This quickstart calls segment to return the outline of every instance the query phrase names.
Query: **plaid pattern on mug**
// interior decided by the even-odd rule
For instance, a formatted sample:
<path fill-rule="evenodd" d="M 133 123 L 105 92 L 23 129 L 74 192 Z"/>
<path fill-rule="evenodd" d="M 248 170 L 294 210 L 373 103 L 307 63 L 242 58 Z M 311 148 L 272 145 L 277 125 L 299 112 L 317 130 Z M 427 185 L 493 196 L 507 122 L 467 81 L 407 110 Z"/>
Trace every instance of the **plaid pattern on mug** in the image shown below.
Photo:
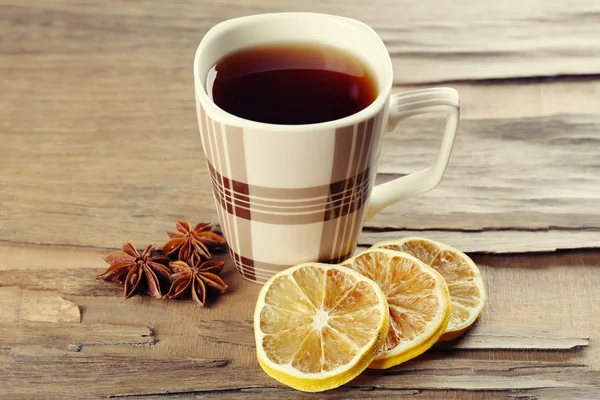
<path fill-rule="evenodd" d="M 272 275 L 290 266 L 307 261 L 338 262 L 348 257 L 356 247 L 376 172 L 374 162 L 380 149 L 374 148 L 373 143 L 379 143 L 383 111 L 372 118 L 357 124 L 341 128 L 301 134 L 247 130 L 212 121 L 199 106 L 198 120 L 219 219 L 233 259 L 240 274 L 250 280 L 263 283 Z"/>

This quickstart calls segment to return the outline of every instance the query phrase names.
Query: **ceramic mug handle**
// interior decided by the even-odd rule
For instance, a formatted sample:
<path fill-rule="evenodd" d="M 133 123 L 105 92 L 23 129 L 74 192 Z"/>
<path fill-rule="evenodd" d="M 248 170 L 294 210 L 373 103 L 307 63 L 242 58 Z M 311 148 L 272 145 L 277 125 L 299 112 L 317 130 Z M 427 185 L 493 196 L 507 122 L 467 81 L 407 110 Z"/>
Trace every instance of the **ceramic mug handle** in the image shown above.
<path fill-rule="evenodd" d="M 373 190 L 367 214 L 367 221 L 385 208 L 400 201 L 426 192 L 436 187 L 440 182 L 448 165 L 458 125 L 460 110 L 460 103 L 458 92 L 451 88 L 431 88 L 392 95 L 390 99 L 390 110 L 388 122 L 388 130 L 392 131 L 400 121 L 416 115 L 433 112 L 446 112 L 446 121 L 445 130 L 440 150 L 434 163 L 422 170 L 376 186 Z"/>

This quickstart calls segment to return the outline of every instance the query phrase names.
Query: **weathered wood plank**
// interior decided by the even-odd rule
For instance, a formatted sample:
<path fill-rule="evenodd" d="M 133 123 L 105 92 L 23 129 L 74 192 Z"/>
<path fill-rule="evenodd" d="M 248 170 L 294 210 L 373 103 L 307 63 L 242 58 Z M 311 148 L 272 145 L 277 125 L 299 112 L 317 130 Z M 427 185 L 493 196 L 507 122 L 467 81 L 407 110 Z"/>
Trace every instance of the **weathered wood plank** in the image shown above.
<path fill-rule="evenodd" d="M 417 400 L 421 399 L 466 400 L 535 400 L 539 399 L 550 400 L 565 400 L 565 394 L 562 390 L 547 389 L 524 392 L 520 391 L 504 393 L 488 391 L 482 392 L 472 392 L 441 390 L 429 390 L 425 391 L 411 390 L 396 390 L 374 389 L 370 388 L 362 390 L 356 388 L 347 390 L 321 393 L 318 399 L 332 399 L 345 400 L 349 399 L 388 400 Z M 243 390 L 225 393 L 221 392 L 209 393 L 199 397 L 195 395 L 181 397 L 181 399 L 210 399 L 214 398 L 225 400 L 229 399 L 236 400 L 242 396 L 246 400 L 280 400 L 282 395 L 280 390 L 261 390 L 243 389 Z M 570 390 L 568 394 L 571 398 L 585 400 L 596 400 L 595 394 L 591 393 L 586 394 L 582 391 Z M 313 399 L 315 394 L 285 391 L 284 394 L 286 399 Z M 173 398 L 168 396 L 160 396 L 155 399 L 164 400 Z M 132 400 L 143 400 L 144 397 L 131 397 Z"/>
<path fill-rule="evenodd" d="M 510 229 L 516 230 L 577 229 L 599 229 L 600 217 L 596 205 L 600 199 L 600 174 L 593 172 L 600 168 L 600 160 L 589 149 L 600 144 L 600 115 L 563 115 L 555 117 L 494 120 L 462 121 L 449 167 L 443 182 L 435 190 L 387 209 L 369 223 L 369 227 L 415 230 L 428 229 L 463 230 Z M 441 121 L 412 119 L 400 126 L 401 133 L 387 135 L 379 170 L 383 174 L 407 174 L 422 167 L 436 155 Z"/>
<path fill-rule="evenodd" d="M 241 368 L 229 366 L 220 367 L 217 375 L 212 364 L 172 363 L 94 362 L 81 369 L 81 363 L 48 363 L 38 360 L 27 362 L 20 360 L 9 365 L 0 365 L 0 371 L 9 383 L 4 395 L 22 396 L 27 394 L 32 398 L 53 397 L 59 394 L 67 396 L 77 393 L 78 398 L 90 398 L 96 396 L 126 397 L 139 395 L 154 396 L 174 394 L 180 395 L 191 394 L 199 395 L 224 391 L 230 392 L 251 389 L 285 388 L 258 368 Z M 598 389 L 599 372 L 588 371 L 584 368 L 558 370 L 554 367 L 545 368 L 539 364 L 534 369 L 513 370 L 507 365 L 508 374 L 497 370 L 484 373 L 485 367 L 477 369 L 478 374 L 448 375 L 446 370 L 432 369 L 409 373 L 382 375 L 362 375 L 337 391 L 344 391 L 350 388 L 361 390 L 375 389 L 396 390 L 442 390 L 453 389 L 467 391 L 531 390 L 552 388 L 561 389 L 564 395 L 575 389 L 591 392 Z M 56 386 L 57 381 L 65 383 Z"/>
<path fill-rule="evenodd" d="M 40 346 L 19 346 L 11 349 L 10 353 L 15 361 L 27 361 L 49 363 L 62 363 L 67 362 L 84 364 L 92 364 L 96 363 L 103 364 L 113 363 L 117 364 L 135 361 L 136 364 L 162 365 L 172 366 L 178 364 L 188 364 L 188 366 L 199 367 L 218 368 L 226 365 L 230 362 L 225 359 L 195 358 L 191 357 L 183 358 L 148 355 L 144 357 L 137 357 L 128 355 L 104 353 L 96 353 L 90 354 L 84 351 L 76 352 L 53 348 L 47 348 Z M 568 364 L 566 365 L 561 365 L 561 368 L 576 367 L 575 365 Z"/>
<path fill-rule="evenodd" d="M 259 286 L 235 278 L 235 273 L 229 270 L 232 294 L 217 305 L 206 310 L 183 302 L 139 302 L 117 298 L 111 299 L 82 296 L 75 299 L 83 307 L 85 323 L 146 324 L 156 330 L 159 342 L 154 346 L 134 349 L 130 346 L 114 346 L 115 355 L 108 357 L 105 349 L 111 345 L 87 346 L 73 356 L 96 360 L 101 364 L 93 366 L 74 360 L 59 360 L 65 352 L 56 352 L 55 348 L 63 349 L 64 343 L 77 343 L 71 340 L 54 343 L 39 342 L 19 345 L 12 334 L 6 339 L 17 354 L 24 354 L 23 346 L 42 345 L 46 348 L 40 359 L 24 359 L 13 361 L 0 373 L 12 386 L 0 398 L 12 399 L 95 398 L 111 395 L 125 396 L 150 394 L 158 398 L 188 397 L 224 398 L 254 394 L 256 398 L 312 398 L 280 386 L 257 368 L 253 347 L 219 343 L 199 336 L 198 325 L 212 320 L 231 321 L 231 329 L 225 323 L 212 325 L 213 329 L 252 339 L 252 332 L 248 322 L 246 333 L 237 329 L 235 321 L 249 321 Z M 583 381 L 573 381 L 588 370 L 596 371 L 600 367 L 597 347 L 593 345 L 581 351 L 462 351 L 431 351 L 384 376 L 370 376 L 371 372 L 341 389 L 325 394 L 330 398 L 344 399 L 349 397 L 378 398 L 399 398 L 396 391 L 417 390 L 424 399 L 496 399 L 512 393 L 541 398 L 558 399 L 575 398 L 592 399 L 599 389 Z M 489 290 L 488 302 L 479 326 L 527 326 L 561 332 L 591 333 L 593 343 L 598 340 L 598 320 L 594 318 L 600 300 L 596 285 L 600 276 L 598 251 L 537 256 L 502 256 L 480 255 L 476 257 Z M 223 368 L 205 368 L 206 373 L 186 372 L 153 375 L 164 368 L 175 369 L 166 361 L 164 367 L 137 366 L 117 357 L 133 356 L 137 360 L 158 358 L 181 359 L 191 354 L 203 358 L 222 360 L 231 359 L 231 364 Z M 535 386 L 555 386 L 551 388 L 500 390 L 513 384 L 524 385 L 526 380 Z M 462 385 L 495 388 L 445 390 L 449 381 Z M 564 318 L 574 308 L 581 317 Z M 507 362 L 490 363 L 493 359 Z M 142 385 L 150 380 L 153 386 Z"/>
<path fill-rule="evenodd" d="M 100 268 L 107 265 L 103 258 L 111 251 L 122 250 L 117 242 L 112 249 L 102 249 L 86 247 L 70 246 L 48 246 L 0 242 L 0 271 L 15 269 L 39 271 L 37 270 L 50 268 L 57 269 L 65 269 Z"/>
<path fill-rule="evenodd" d="M 473 253 L 524 253 L 533 251 L 538 252 L 553 252 L 557 250 L 583 248 L 594 248 L 600 246 L 600 230 L 561 230 L 557 229 L 545 230 L 495 230 L 473 231 L 441 231 L 435 230 L 415 231 L 395 230 L 377 231 L 366 229 L 359 238 L 359 246 L 371 246 L 378 242 L 412 236 L 424 237 L 446 243 L 464 252 Z"/>
<path fill-rule="evenodd" d="M 449 342 L 443 342 L 436 345 L 437 349 L 450 349 L 491 350 L 500 349 L 523 350 L 571 350 L 576 348 L 589 346 L 589 337 L 582 337 L 542 331 L 528 328 L 497 326 L 476 325 L 460 339 Z M 214 320 L 200 322 L 197 326 L 198 336 L 220 343 L 227 343 L 251 347 L 255 346 L 252 320 L 240 321 Z"/>
<path fill-rule="evenodd" d="M 22 289 L 15 287 L 4 287 L 0 286 L 0 322 L 10 322 L 17 321 L 19 318 L 21 303 Z"/>
<path fill-rule="evenodd" d="M 479 82 L 456 82 L 450 85 L 459 92 L 461 100 L 461 120 L 472 119 L 491 119 L 539 117 L 560 114 L 596 114 L 600 108 L 600 79 L 588 78 L 546 79 L 510 80 Z M 394 88 L 399 92 L 423 88 L 423 85 L 405 85 Z"/>
<path fill-rule="evenodd" d="M 500 373 L 517 375 L 541 371 L 550 372 L 571 371 L 587 369 L 588 365 L 569 362 L 559 362 L 504 360 L 470 359 L 460 359 L 433 357 L 420 357 L 386 370 L 367 369 L 363 375 L 393 375 L 417 373 L 440 375 L 463 375 L 477 373 L 492 375 Z M 223 367 L 230 364 L 230 360 L 224 359 L 197 358 L 189 357 L 184 358 L 159 356 L 148 354 L 144 357 L 138 357 L 122 354 L 113 354 L 105 352 L 97 352 L 90 354 L 84 350 L 77 352 L 34 345 L 30 346 L 18 346 L 11 349 L 10 354 L 15 361 L 25 362 L 29 361 L 47 363 L 67 362 L 93 364 L 122 363 L 131 362 L 134 358 L 138 364 L 158 364 L 167 366 L 175 364 L 186 363 L 196 366 L 213 367 Z"/>
<path fill-rule="evenodd" d="M 6 266 L 5 270 L 0 269 L 0 288 L 7 286 L 12 286 L 35 291 L 56 291 L 63 294 L 86 296 L 109 296 L 114 297 L 123 296 L 123 285 L 97 280 L 96 276 L 105 271 L 108 265 L 102 258 L 98 257 L 95 266 L 88 264 L 77 267 L 78 259 L 73 257 L 67 262 L 69 268 L 63 268 L 64 263 L 54 264 L 51 256 L 49 261 L 43 262 L 34 258 L 43 254 L 55 255 L 56 250 L 49 246 L 42 246 L 42 250 L 34 246 L 24 246 L 31 249 L 34 255 L 24 255 L 20 262 Z M 234 266 L 228 253 L 213 254 L 213 260 L 226 260 L 229 269 L 233 270 Z M 40 264 L 40 268 L 33 272 L 28 263 L 30 259 L 33 265 Z M 96 253 L 96 249 L 90 249 L 90 253 Z M 108 249 L 103 255 L 109 254 Z M 85 249 L 80 249 L 82 254 Z M 20 244 L 19 248 L 25 247 Z"/>
<path fill-rule="evenodd" d="M 597 400 L 595 393 L 582 389 L 569 389 L 567 394 L 563 389 L 545 389 L 509 392 L 487 391 L 478 391 L 424 390 L 400 390 L 369 388 L 345 388 L 319 393 L 318 399 L 330 399 L 345 400 L 349 399 L 388 400 L 418 400 L 422 399 L 465 400 L 563 400 L 567 398 L 582 400 Z M 284 395 L 286 399 L 296 400 L 315 399 L 315 394 L 298 392 L 290 389 L 242 389 L 233 391 L 215 391 L 204 394 L 176 395 L 175 399 L 204 399 L 237 400 L 241 398 L 245 400 L 280 400 Z M 171 400 L 174 396 L 164 395 L 166 396 L 153 396 L 152 399 Z M 127 396 L 127 400 L 146 400 L 145 396 Z"/>
<path fill-rule="evenodd" d="M 457 359 L 432 356 L 428 358 L 422 356 L 386 370 L 367 369 L 364 373 L 366 375 L 398 375 L 419 373 L 420 374 L 445 375 L 445 376 L 479 374 L 486 375 L 495 375 L 499 374 L 514 375 L 526 375 L 532 372 L 538 372 L 542 370 L 547 372 L 574 371 L 586 369 L 588 365 L 568 362 L 548 362 L 533 360 L 528 361 L 498 360 L 490 360 L 477 358 L 471 359 Z"/>
<path fill-rule="evenodd" d="M 112 129 L 104 132 L 100 142 L 95 129 L 81 131 L 75 137 L 70 129 L 44 126 L 44 128 L 11 134 L 11 158 L 0 158 L 1 182 L 5 189 L 0 194 L 0 236 L 18 242 L 83 245 L 113 248 L 130 239 L 138 246 L 148 243 L 163 243 L 176 218 L 216 221 L 213 200 L 196 132 L 166 135 L 154 128 L 145 131 L 131 130 L 130 141 L 117 147 L 122 130 Z M 463 121 L 448 171 L 442 184 L 432 192 L 389 208 L 367 224 L 371 228 L 402 230 L 541 230 L 591 230 L 590 237 L 581 242 L 588 248 L 600 226 L 600 174 L 593 172 L 600 167 L 597 156 L 588 150 L 600 143 L 600 117 L 592 115 L 564 115 L 544 118 Z M 435 155 L 439 139 L 439 120 L 416 119 L 404 122 L 401 133 L 387 135 L 380 167 L 382 174 L 405 174 L 420 168 Z M 38 163 L 28 162 L 47 133 L 47 129 L 54 131 L 55 141 L 47 144 L 44 152 L 36 156 Z M 172 146 L 174 135 L 181 146 L 176 157 L 167 157 L 163 150 Z M 549 245 L 542 240 L 538 249 L 533 237 L 527 251 L 545 250 Z M 154 138 L 145 144 L 143 155 L 135 150 L 148 134 Z M 57 179 L 66 168 L 70 171 L 70 180 Z M 161 161 L 161 173 L 148 173 L 155 170 L 157 156 Z M 152 179 L 152 183 L 137 183 L 138 175 Z M 495 242 L 491 241 L 482 251 L 495 251 Z M 572 239 L 564 247 L 582 247 Z M 65 220 L 78 229 L 64 229 Z M 82 161 L 91 167 L 80 168 Z M 73 156 L 65 159 L 64 151 Z M 96 139 L 93 151 L 89 145 Z"/>
<path fill-rule="evenodd" d="M 81 270 L 81 274 L 87 276 L 94 276 L 106 270 L 109 266 L 104 259 L 110 252 L 123 250 L 120 246 L 112 248 L 101 249 L 81 246 L 14 244 L 5 242 L 0 244 L 0 271 L 18 270 L 34 275 L 41 270 Z M 214 260 L 230 260 L 227 252 L 212 253 Z M 0 280 L 0 288 L 4 281 Z M 144 250 L 140 245 L 139 250 Z M 157 245 L 165 244 L 162 242 Z"/>
<path fill-rule="evenodd" d="M 0 323 L 0 349 L 9 349 L 20 346 L 38 345 L 43 343 L 44 347 L 55 348 L 75 348 L 85 345 L 150 345 L 155 343 L 153 332 L 147 327 L 134 327 L 115 325 L 104 325 L 96 324 L 90 325 L 75 323 L 66 323 L 62 324 L 26 321 L 8 323 Z"/>
<path fill-rule="evenodd" d="M 436 345 L 437 348 L 458 349 L 468 349 L 472 350 L 479 349 L 497 350 L 500 349 L 523 350 L 570 350 L 589 346 L 589 336 L 582 336 L 568 335 L 557 333 L 540 331 L 529 328 L 488 326 L 484 325 L 477 325 L 459 339 L 451 342 L 443 342 Z"/>
<path fill-rule="evenodd" d="M 421 389 L 392 389 L 378 378 L 368 377 L 385 375 L 392 377 L 411 374 L 441 376 L 457 376 L 461 379 L 472 374 L 491 376 L 501 375 L 507 377 L 517 377 L 541 373 L 563 373 L 573 371 L 585 371 L 586 365 L 559 362 L 466 360 L 422 360 L 418 359 L 389 370 L 366 370 L 362 383 L 357 380 L 341 388 L 319 395 L 319 398 L 346 398 L 352 394 L 386 395 L 396 397 L 402 395 L 416 394 Z M 217 368 L 227 366 L 227 360 L 194 359 L 186 358 L 182 359 L 161 357 L 149 355 L 142 358 L 136 358 L 135 375 L 146 372 L 149 380 L 154 376 L 164 376 L 164 371 L 185 370 L 186 374 L 177 373 L 178 379 L 172 384 L 180 387 L 177 392 L 169 394 L 165 387 L 170 387 L 172 383 L 161 383 L 146 385 L 146 390 L 157 390 L 157 385 L 161 385 L 158 392 L 144 392 L 145 396 L 149 395 L 167 398 L 176 395 L 178 399 L 187 392 L 192 396 L 200 396 L 204 393 L 210 397 L 227 398 L 227 394 L 236 393 L 251 398 L 250 394 L 261 395 L 268 399 L 273 392 L 267 387 L 256 387 L 252 389 L 244 387 L 234 388 L 219 390 L 217 388 L 206 390 L 207 381 L 191 390 L 183 390 L 190 386 L 185 376 L 193 376 L 199 368 Z M 118 375 L 122 366 L 132 362 L 131 357 L 121 355 L 101 354 L 88 355 L 83 352 L 78 353 L 52 349 L 42 349 L 36 346 L 14 348 L 11 353 L 15 360 L 21 363 L 28 362 L 39 363 L 47 368 L 55 363 L 77 365 L 84 363 L 89 374 L 93 374 L 113 363 L 113 371 Z M 286 398 L 315 398 L 308 395 L 285 388 L 272 381 L 284 393 Z M 247 371 L 250 377 L 262 383 L 266 380 L 263 372 L 254 368 Z M 118 388 L 105 387 L 105 394 L 114 393 Z M 230 370 L 224 369 L 218 373 L 224 377 L 229 374 Z M 111 395 L 116 398 L 124 396 L 131 398 L 132 394 Z M 89 392 L 83 391 L 81 395 L 85 396 Z"/>
<path fill-rule="evenodd" d="M 19 317 L 22 320 L 45 322 L 67 323 L 77 323 L 81 322 L 81 317 L 79 308 L 76 303 L 66 300 L 59 296 L 33 295 L 30 291 L 26 291 L 23 295 L 20 306 Z"/>
<path fill-rule="evenodd" d="M 101 267 L 95 270 L 90 268 L 83 269 L 41 269 L 32 274 L 30 270 L 10 270 L 0 271 L 0 287 L 5 286 L 14 286 L 25 289 L 34 290 L 51 290 L 59 292 L 63 294 L 89 296 L 123 296 L 123 286 L 98 280 L 96 280 L 96 276 L 104 271 Z"/>
<path fill-rule="evenodd" d="M 104 248 L 116 249 L 126 239 L 138 245 L 163 242 L 175 218 L 215 220 L 207 179 L 202 163 L 189 76 L 193 51 L 204 31 L 218 20 L 249 13 L 298 9 L 342 13 L 367 21 L 381 34 L 392 53 L 397 81 L 410 82 L 430 79 L 477 79 L 481 71 L 487 78 L 538 74 L 575 73 L 598 64 L 598 3 L 586 0 L 567 3 L 511 0 L 500 4 L 464 2 L 404 4 L 390 0 L 369 4 L 355 0 L 282 4 L 265 0 L 233 1 L 188 0 L 174 5 L 146 0 L 131 2 L 29 1 L 5 0 L 1 6 L 0 77 L 0 205 L 0 270 L 13 272 L 0 274 L 0 322 L 16 321 L 26 289 L 57 291 L 81 305 L 85 323 L 153 327 L 161 341 L 155 346 L 87 346 L 80 352 L 66 352 L 45 346 L 78 349 L 77 340 L 53 340 L 39 336 L 40 349 L 18 346 L 17 331 L 0 337 L 11 345 L 15 359 L 0 345 L 1 381 L 0 398 L 13 400 L 122 397 L 133 398 L 202 398 L 311 399 L 316 396 L 283 388 L 257 368 L 253 348 L 198 338 L 198 321 L 222 320 L 247 321 L 251 316 L 258 288 L 231 276 L 231 292 L 208 310 L 183 302 L 172 303 L 140 298 L 122 301 L 121 288 L 93 280 L 103 267 Z M 600 269 L 597 251 L 535 256 L 477 256 L 488 285 L 489 299 L 481 321 L 482 326 L 523 326 L 573 334 L 576 339 L 589 332 L 592 346 L 580 351 L 433 351 L 385 376 L 365 376 L 343 388 L 323 394 L 320 398 L 410 398 L 455 400 L 524 399 L 598 399 L 600 363 L 598 314 Z M 597 164 L 592 163 L 596 142 L 578 136 L 581 128 L 570 123 L 558 128 L 569 132 L 556 142 L 539 144 L 527 134 L 538 129 L 535 123 L 514 129 L 523 139 L 520 147 L 510 135 L 493 144 L 486 135 L 483 152 L 476 136 L 458 143 L 457 154 L 483 172 L 463 170 L 454 179 L 465 179 L 467 190 L 473 190 L 472 181 L 481 184 L 474 197 L 452 190 L 431 200 L 437 191 L 395 208 L 393 226 L 418 230 L 437 221 L 466 245 L 485 249 L 487 240 L 499 250 L 515 246 L 520 234 L 525 248 L 529 243 L 546 252 L 553 246 L 580 247 L 595 240 L 597 213 L 590 203 L 597 200 Z M 521 117 L 600 110 L 600 81 L 584 80 L 538 83 L 526 81 L 474 85 L 458 84 L 463 102 L 461 113 L 465 118 Z M 514 171 L 542 179 L 530 172 L 552 166 L 548 156 L 558 162 L 538 187 L 536 182 L 519 197 L 487 178 L 501 172 L 517 177 Z M 419 151 L 412 156 L 414 137 L 409 126 L 405 144 L 388 149 L 398 153 L 402 169 L 387 171 L 394 176 L 417 166 Z M 522 215 L 542 208 L 533 224 L 540 231 L 480 231 L 499 222 L 513 229 L 509 219 L 531 225 Z M 563 166 L 555 147 L 563 145 L 581 153 Z M 183 359 L 190 354 L 208 357 L 200 375 Z M 46 283 L 33 277 L 51 270 L 65 270 L 66 280 L 48 273 Z M 588 212 L 595 228 L 580 230 L 581 214 Z M 563 225 L 565 220 L 572 221 L 573 237 L 565 238 L 569 231 L 545 228 Z M 230 358 L 231 365 L 215 369 L 211 362 Z M 31 246 L 27 243 L 65 244 L 74 247 Z M 489 359 L 506 358 L 506 364 L 489 364 Z M 547 360 L 540 368 L 521 364 Z M 570 147 L 577 140 L 588 141 L 588 146 Z M 14 270 L 27 270 L 28 274 L 14 275 Z"/>
<path fill-rule="evenodd" d="M 252 320 L 233 321 L 221 320 L 214 320 L 212 321 L 203 321 L 197 324 L 196 327 L 198 336 L 219 343 L 226 343 L 250 347 L 255 347 L 255 343 Z"/>
<path fill-rule="evenodd" d="M 284 388 L 278 389 L 242 389 L 238 391 L 232 391 L 228 392 L 222 391 L 209 393 L 195 397 L 183 397 L 183 399 L 206 399 L 215 398 L 221 400 L 237 400 L 241 398 L 245 400 L 270 400 L 275 399 L 312 400 L 316 398 L 323 400 L 335 399 L 339 400 L 356 399 L 413 399 L 426 398 L 424 397 L 419 397 L 420 391 L 416 390 L 392 390 L 368 388 L 349 388 L 343 387 L 332 391 L 322 392 L 317 395 L 313 393 L 305 393 Z M 132 398 L 140 400 L 143 398 L 137 397 Z M 431 392 L 426 395 L 431 397 Z M 446 400 L 450 400 L 454 398 L 446 398 Z"/>
<path fill-rule="evenodd" d="M 3 4 L 3 30 L 5 39 L 0 51 L 11 55 L 10 61 L 29 71 L 42 63 L 48 72 L 61 69 L 67 65 L 73 66 L 71 76 L 85 73 L 87 66 L 94 66 L 94 71 L 119 64 L 141 71 L 154 68 L 156 59 L 179 75 L 188 73 L 189 58 L 202 35 L 213 25 L 223 20 L 249 14 L 283 11 L 312 11 L 339 14 L 359 19 L 371 25 L 383 39 L 393 59 L 396 83 L 565 75 L 596 74 L 600 72 L 600 26 L 598 22 L 599 4 L 590 0 L 580 0 L 567 3 L 512 0 L 500 3 L 462 1 L 433 7 L 431 2 L 423 2 L 410 6 L 390 0 L 366 3 L 355 0 L 282 4 L 266 0 L 253 0 L 240 3 L 232 0 L 215 3 L 205 0 L 182 2 L 178 7 L 158 6 L 150 0 L 114 4 L 110 7 L 96 6 L 65 0 L 50 5 L 42 0 L 23 2 L 11 0 Z M 145 39 L 151 35 L 160 36 L 160 41 L 150 43 Z M 101 54 L 91 51 L 87 43 L 103 50 Z M 42 40 L 52 36 L 52 41 Z"/>

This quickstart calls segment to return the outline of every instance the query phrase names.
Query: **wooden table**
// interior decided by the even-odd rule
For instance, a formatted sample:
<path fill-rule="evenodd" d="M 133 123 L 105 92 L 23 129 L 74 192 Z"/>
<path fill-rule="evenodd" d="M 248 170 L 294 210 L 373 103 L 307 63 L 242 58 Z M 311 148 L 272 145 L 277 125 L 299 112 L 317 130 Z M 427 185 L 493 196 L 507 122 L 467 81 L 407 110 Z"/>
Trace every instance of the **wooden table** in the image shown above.
<path fill-rule="evenodd" d="M 147 0 L 76 1 L 72 0 L 0 0 L 0 313 L 0 399 L 176 398 L 261 399 L 297 398 L 524 399 L 600 399 L 600 91 L 600 3 L 593 1 L 558 2 L 530 0 L 499 2 L 400 2 L 396 0 L 280 2 L 263 0 L 154 2 Z M 393 55 L 397 90 L 442 84 L 458 88 L 462 98 L 462 120 L 453 157 L 444 182 L 433 192 L 390 208 L 367 226 L 360 244 L 411 234 L 441 239 L 470 253 L 481 268 L 490 296 L 482 318 L 466 337 L 388 371 L 368 372 L 341 388 L 314 396 L 286 388 L 264 374 L 256 362 L 250 320 L 260 286 L 241 280 L 228 259 L 223 275 L 231 290 L 204 309 L 189 301 L 165 301 L 139 296 L 124 301 L 121 287 L 94 279 L 106 266 L 102 257 L 128 240 L 139 246 L 163 243 L 175 220 L 217 221 L 197 131 L 191 65 L 194 51 L 203 34 L 218 21 L 241 15 L 284 10 L 329 12 L 357 18 L 375 27 Z M 402 125 L 396 133 L 388 136 L 379 171 L 382 181 L 416 169 L 434 155 L 439 121 L 418 119 Z"/>

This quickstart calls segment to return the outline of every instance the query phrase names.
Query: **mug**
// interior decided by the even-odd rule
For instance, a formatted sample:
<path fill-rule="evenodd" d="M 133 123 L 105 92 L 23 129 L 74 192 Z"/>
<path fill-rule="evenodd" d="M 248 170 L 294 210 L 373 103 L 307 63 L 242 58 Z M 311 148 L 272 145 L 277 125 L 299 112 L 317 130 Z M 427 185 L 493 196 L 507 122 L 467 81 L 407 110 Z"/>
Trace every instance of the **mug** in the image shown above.
<path fill-rule="evenodd" d="M 450 88 L 433 88 L 391 95 L 393 81 L 391 59 L 382 40 L 370 27 L 356 20 L 332 15 L 312 13 L 276 13 L 250 16 L 228 20 L 211 28 L 199 43 L 194 61 L 195 98 L 200 134 L 212 185 L 219 221 L 237 270 L 245 279 L 262 284 L 276 273 L 299 263 L 311 261 L 338 263 L 351 256 L 356 247 L 363 224 L 383 209 L 399 201 L 431 190 L 441 181 L 449 161 L 458 124 L 460 104 L 457 92 Z M 207 93 L 206 82 L 209 70 L 224 56 L 237 50 L 264 44 L 294 42 L 324 44 L 341 49 L 361 60 L 373 70 L 378 92 L 376 99 L 365 109 L 344 118 L 320 123 L 300 125 L 282 125 L 257 122 L 235 116 L 218 107 Z M 434 163 L 423 170 L 373 187 L 385 130 L 393 131 L 397 123 L 408 117 L 429 112 L 444 112 L 446 116 L 445 130 L 438 156 Z"/>

